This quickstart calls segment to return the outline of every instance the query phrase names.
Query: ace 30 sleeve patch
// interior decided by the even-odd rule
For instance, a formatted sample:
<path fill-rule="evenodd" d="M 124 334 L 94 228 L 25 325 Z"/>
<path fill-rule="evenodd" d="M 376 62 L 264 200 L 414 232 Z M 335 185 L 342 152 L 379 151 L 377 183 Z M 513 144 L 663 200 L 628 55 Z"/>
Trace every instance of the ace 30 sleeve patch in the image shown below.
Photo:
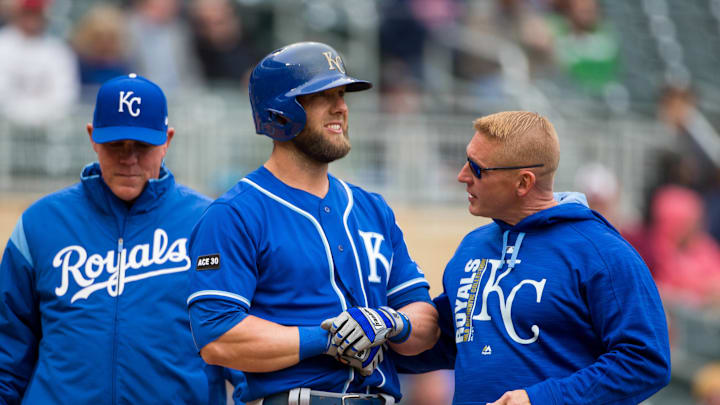
<path fill-rule="evenodd" d="M 220 255 L 218 254 L 199 256 L 197 260 L 196 266 L 196 270 L 200 271 L 205 270 L 215 270 L 220 268 Z"/>

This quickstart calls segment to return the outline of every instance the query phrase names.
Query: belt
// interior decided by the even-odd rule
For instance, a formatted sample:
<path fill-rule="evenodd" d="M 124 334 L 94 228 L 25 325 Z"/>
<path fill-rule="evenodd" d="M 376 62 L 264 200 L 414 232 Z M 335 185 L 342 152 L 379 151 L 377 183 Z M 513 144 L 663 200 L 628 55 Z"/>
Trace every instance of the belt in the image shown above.
<path fill-rule="evenodd" d="M 309 388 L 297 388 L 289 391 L 273 394 L 262 399 L 249 402 L 248 405 L 390 405 L 394 404 L 394 398 L 384 394 L 370 394 L 336 393 L 310 390 Z"/>

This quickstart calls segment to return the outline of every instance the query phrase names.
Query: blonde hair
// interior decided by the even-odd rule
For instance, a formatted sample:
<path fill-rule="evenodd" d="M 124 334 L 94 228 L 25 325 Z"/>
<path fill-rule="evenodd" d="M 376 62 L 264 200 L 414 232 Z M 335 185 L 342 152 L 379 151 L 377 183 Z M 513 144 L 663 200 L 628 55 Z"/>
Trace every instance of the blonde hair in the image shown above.
<path fill-rule="evenodd" d="M 559 163 L 559 140 L 554 127 L 548 119 L 537 113 L 522 111 L 506 111 L 489 115 L 476 119 L 473 123 L 476 130 L 488 139 L 501 145 L 494 163 L 505 166 L 543 164 L 544 166 L 539 169 L 540 173 L 555 173 Z"/>

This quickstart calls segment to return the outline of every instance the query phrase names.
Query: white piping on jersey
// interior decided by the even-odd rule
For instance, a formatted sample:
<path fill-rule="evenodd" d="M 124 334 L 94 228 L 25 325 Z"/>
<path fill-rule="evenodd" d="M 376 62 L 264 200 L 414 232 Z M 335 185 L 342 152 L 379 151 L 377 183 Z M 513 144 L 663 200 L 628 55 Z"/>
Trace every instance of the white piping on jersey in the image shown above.
<path fill-rule="evenodd" d="M 387 273 L 386 286 L 386 288 L 389 283 L 390 277 L 392 269 L 392 267 L 394 259 L 394 249 L 390 261 L 390 265 Z M 402 233 L 402 230 L 396 220 L 395 222 L 395 226 L 397 226 L 401 231 Z"/>
<path fill-rule="evenodd" d="M 249 184 L 267 196 L 285 206 L 305 217 L 313 223 L 320 236 L 325 249 L 329 268 L 331 285 L 339 298 L 342 306 L 343 311 L 347 310 L 347 305 L 344 297 L 335 282 L 334 267 L 332 256 L 329 244 L 322 228 L 316 219 L 311 215 L 305 211 L 260 186 L 247 178 L 243 178 L 241 181 Z"/>
<path fill-rule="evenodd" d="M 343 216 L 343 223 L 354 254 L 355 261 L 362 292 L 365 304 L 365 306 L 368 306 L 367 296 L 365 291 L 363 274 L 362 273 L 359 258 L 353 238 L 349 230 L 347 222 L 348 216 L 352 209 L 353 205 L 353 197 L 351 191 L 344 181 L 338 179 L 344 188 L 347 194 L 348 198 L 348 204 L 346 208 L 345 212 Z"/>
<path fill-rule="evenodd" d="M 345 299 L 335 282 L 334 265 L 332 259 L 332 255 L 327 238 L 322 228 L 316 219 L 311 215 L 305 211 L 260 186 L 247 178 L 240 179 L 252 186 L 267 196 L 285 206 L 305 217 L 312 222 L 319 234 L 325 249 L 329 267 L 331 284 L 336 294 L 340 299 L 343 311 L 347 310 L 347 305 Z M 352 368 L 349 368 L 349 378 L 346 382 L 343 389 L 343 393 L 347 392 L 350 384 L 354 378 L 354 372 Z"/>
<path fill-rule="evenodd" d="M 344 384 L 342 393 L 347 393 L 347 391 L 349 388 L 350 383 L 354 380 L 354 370 L 352 367 L 348 367 L 349 369 L 349 376 L 348 380 L 346 380 L 345 384 Z"/>
<path fill-rule="evenodd" d="M 422 278 L 419 278 L 413 279 L 399 285 L 392 289 L 387 292 L 387 296 L 389 297 L 389 296 L 394 294 L 407 287 L 420 283 L 425 283 L 429 285 L 426 279 L 421 277 Z"/>
<path fill-rule="evenodd" d="M 394 258 L 394 250 L 393 253 L 390 259 L 390 262 L 389 267 L 387 272 L 386 285 L 386 289 L 389 282 L 390 276 L 392 271 Z"/>
<path fill-rule="evenodd" d="M 382 373 L 381 369 L 377 368 L 377 370 L 380 374 L 382 378 L 382 383 L 377 386 L 377 388 L 382 388 L 386 382 L 386 379 L 383 372 Z"/>
<path fill-rule="evenodd" d="M 192 321 L 188 310 L 188 321 L 190 326 L 191 336 L 193 343 L 195 347 L 199 354 L 201 348 L 199 347 L 195 338 L 195 334 L 192 327 Z"/>
<path fill-rule="evenodd" d="M 250 301 L 246 298 L 240 295 L 224 291 L 218 290 L 202 290 L 196 292 L 189 296 L 186 303 L 189 305 L 191 301 L 198 297 L 203 296 L 220 296 L 233 299 L 239 301 L 244 304 L 249 308 L 251 307 Z"/>

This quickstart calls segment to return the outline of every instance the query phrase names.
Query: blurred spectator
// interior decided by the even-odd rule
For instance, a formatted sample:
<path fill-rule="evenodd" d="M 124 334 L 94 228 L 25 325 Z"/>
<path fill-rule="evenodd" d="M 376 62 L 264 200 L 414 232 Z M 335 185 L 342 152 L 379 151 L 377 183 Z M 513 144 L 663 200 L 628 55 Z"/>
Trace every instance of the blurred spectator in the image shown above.
<path fill-rule="evenodd" d="M 407 1 L 399 0 L 390 0 L 390 1 L 379 4 L 379 14 L 382 19 L 380 26 L 380 48 L 383 61 L 387 58 L 397 58 L 403 61 L 414 70 L 410 72 L 418 79 L 422 77 L 421 65 L 424 43 L 428 34 L 426 28 L 412 16 L 408 7 Z"/>
<path fill-rule="evenodd" d="M 507 92 L 506 82 L 499 62 L 513 53 L 509 46 L 518 46 L 527 58 L 527 66 L 513 63 L 513 69 L 526 69 L 528 77 L 542 77 L 547 75 L 547 71 L 552 69 L 552 34 L 546 21 L 532 2 L 520 0 L 494 0 L 468 3 L 462 23 L 475 38 L 472 51 L 462 51 L 457 54 L 455 62 L 455 75 L 473 84 L 472 92 L 482 99 L 505 97 Z"/>
<path fill-rule="evenodd" d="M 620 185 L 617 176 L 606 166 L 597 162 L 592 162 L 581 166 L 577 171 L 574 180 L 574 189 L 585 194 L 590 208 L 598 212 L 616 228 L 621 234 L 641 255 L 654 275 L 650 252 L 652 244 L 647 238 L 647 232 L 637 212 L 623 212 L 620 202 Z"/>
<path fill-rule="evenodd" d="M 400 405 L 447 405 L 452 404 L 454 388 L 454 376 L 452 370 L 440 370 L 427 373 L 411 375 L 404 375 L 402 380 L 403 394 L 403 399 Z"/>
<path fill-rule="evenodd" d="M 577 171 L 574 182 L 575 189 L 585 194 L 590 208 L 598 212 L 619 230 L 623 227 L 623 225 L 618 206 L 619 202 L 619 185 L 616 176 L 605 166 L 599 163 L 595 162 L 581 166 Z"/>
<path fill-rule="evenodd" d="M 675 134 L 675 141 L 670 150 L 670 155 L 666 159 L 674 159 L 675 163 L 669 162 L 663 173 L 664 177 L 663 181 L 667 183 L 675 183 L 685 185 L 703 193 L 716 186 L 718 176 L 717 169 L 711 158 L 690 132 L 693 127 L 693 121 L 696 117 L 696 96 L 693 90 L 687 87 L 668 86 L 663 89 L 658 106 L 658 119 L 671 131 Z"/>
<path fill-rule="evenodd" d="M 675 139 L 668 149 L 661 153 L 657 172 L 659 185 L 668 184 L 676 184 L 691 188 L 701 193 L 706 202 L 708 230 L 716 241 L 720 241 L 720 172 L 716 163 L 710 154 L 718 152 L 719 145 L 718 136 L 699 113 L 696 106 L 698 97 L 690 87 L 668 85 L 664 88 L 658 104 L 658 119 L 675 135 Z"/>
<path fill-rule="evenodd" d="M 548 64 L 552 63 L 553 41 L 552 31 L 542 13 L 541 7 L 525 0 L 493 0 L 495 1 L 476 2 L 470 5 L 465 22 L 468 28 L 481 35 L 489 35 L 499 37 L 510 41 L 522 47 L 530 60 L 530 68 L 533 73 L 540 74 L 549 68 Z"/>
<path fill-rule="evenodd" d="M 46 34 L 46 13 L 50 0 L 14 0 L 11 15 L 11 23 L 0 29 L 0 116 L 21 127 L 41 127 L 65 116 L 72 108 L 79 92 L 79 88 L 76 59 L 70 47 L 59 39 Z"/>
<path fill-rule="evenodd" d="M 566 15 L 551 19 L 555 38 L 554 50 L 556 63 L 580 88 L 592 94 L 601 95 L 608 85 L 616 82 L 619 64 L 619 42 L 613 29 L 602 20 L 596 0 L 568 0 L 556 6 L 566 10 Z"/>
<path fill-rule="evenodd" d="M 194 42 L 195 50 L 199 58 L 204 76 L 209 81 L 230 81 L 237 82 L 246 81 L 250 70 L 260 59 L 243 34 L 243 27 L 241 19 L 233 5 L 227 0 L 194 0 L 191 7 L 191 15 L 193 24 Z"/>
<path fill-rule="evenodd" d="M 705 194 L 705 202 L 707 209 L 706 215 L 708 232 L 720 243 L 720 185 L 717 185 Z"/>
<path fill-rule="evenodd" d="M 651 204 L 651 220 L 646 236 L 648 244 L 641 253 L 652 271 L 664 301 L 699 307 L 720 304 L 720 245 L 703 229 L 704 209 L 703 201 L 695 191 L 679 186 L 672 185 L 661 187 L 656 193 Z"/>
<path fill-rule="evenodd" d="M 382 111 L 391 114 L 409 114 L 421 112 L 422 107 L 422 89 L 417 79 L 412 73 L 407 64 L 400 60 L 391 58 L 384 61 L 382 67 L 382 95 L 381 99 L 382 107 Z"/>
<path fill-rule="evenodd" d="M 11 10 L 10 3 L 11 5 L 11 1 L 7 0 L 0 0 L 0 27 L 4 26 L 5 24 L 9 22 Z"/>
<path fill-rule="evenodd" d="M 125 39 L 127 35 L 125 16 L 121 10 L 111 5 L 100 4 L 94 6 L 80 19 L 75 28 L 72 41 L 75 50 L 78 55 L 79 61 L 81 83 L 85 86 L 84 90 L 89 94 L 94 95 L 97 91 L 98 86 L 110 79 L 130 72 Z"/>
<path fill-rule="evenodd" d="M 191 30 L 180 16 L 180 8 L 181 4 L 179 0 L 134 0 L 129 14 L 128 27 L 130 38 L 130 51 L 131 69 L 136 72 L 151 79 L 168 93 L 184 88 L 196 86 L 199 82 L 199 71 L 198 62 L 192 52 Z"/>
<path fill-rule="evenodd" d="M 698 405 L 720 405 L 720 362 L 711 362 L 702 367 L 695 375 L 692 382 L 692 391 Z"/>

